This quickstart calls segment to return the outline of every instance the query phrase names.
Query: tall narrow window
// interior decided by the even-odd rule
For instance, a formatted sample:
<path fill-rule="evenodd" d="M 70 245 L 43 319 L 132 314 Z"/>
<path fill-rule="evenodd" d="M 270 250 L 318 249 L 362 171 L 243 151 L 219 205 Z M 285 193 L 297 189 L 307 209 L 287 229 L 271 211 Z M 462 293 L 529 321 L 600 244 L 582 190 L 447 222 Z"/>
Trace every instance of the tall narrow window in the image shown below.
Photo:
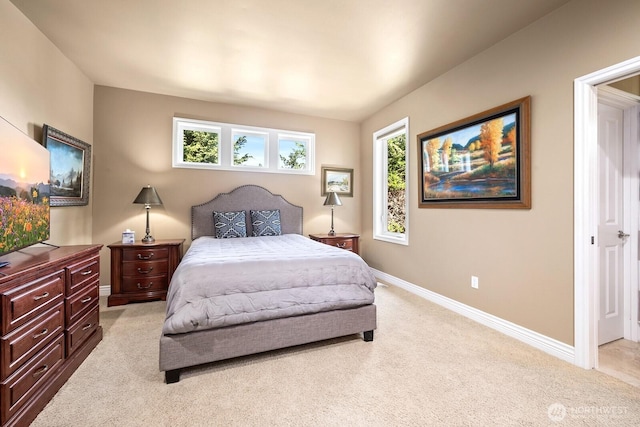
<path fill-rule="evenodd" d="M 374 204 L 373 208 L 374 216 L 374 239 L 408 245 L 408 208 L 409 204 L 408 181 L 408 151 L 407 141 L 409 125 L 408 117 L 378 131 L 373 134 L 374 154 Z"/>

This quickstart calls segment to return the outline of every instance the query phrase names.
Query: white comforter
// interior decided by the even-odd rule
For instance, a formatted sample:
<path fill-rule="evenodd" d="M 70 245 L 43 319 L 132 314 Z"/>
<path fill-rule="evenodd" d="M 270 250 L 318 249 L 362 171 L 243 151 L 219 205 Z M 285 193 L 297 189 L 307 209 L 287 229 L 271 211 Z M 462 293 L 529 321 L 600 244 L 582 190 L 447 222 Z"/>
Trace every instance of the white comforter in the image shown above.
<path fill-rule="evenodd" d="M 319 243 L 297 234 L 278 236 L 223 239 L 205 237 L 197 238 L 192 244 L 173 275 L 167 297 L 167 315 L 162 333 L 173 334 L 227 326 L 250 322 L 355 307 L 373 303 L 376 281 L 369 267 L 357 254 Z"/>

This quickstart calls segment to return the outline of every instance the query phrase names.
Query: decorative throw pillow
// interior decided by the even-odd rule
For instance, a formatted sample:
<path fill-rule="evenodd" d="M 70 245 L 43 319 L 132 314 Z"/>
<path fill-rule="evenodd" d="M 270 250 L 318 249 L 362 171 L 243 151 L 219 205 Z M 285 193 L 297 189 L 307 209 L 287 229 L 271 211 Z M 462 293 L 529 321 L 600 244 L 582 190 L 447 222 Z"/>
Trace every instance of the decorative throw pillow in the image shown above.
<path fill-rule="evenodd" d="M 279 210 L 250 210 L 252 230 L 253 228 L 252 236 L 273 236 L 282 235 Z"/>
<path fill-rule="evenodd" d="M 214 219 L 215 237 L 218 238 L 228 238 L 247 237 L 246 228 L 246 218 L 245 211 L 220 212 L 214 211 L 213 215 Z"/>

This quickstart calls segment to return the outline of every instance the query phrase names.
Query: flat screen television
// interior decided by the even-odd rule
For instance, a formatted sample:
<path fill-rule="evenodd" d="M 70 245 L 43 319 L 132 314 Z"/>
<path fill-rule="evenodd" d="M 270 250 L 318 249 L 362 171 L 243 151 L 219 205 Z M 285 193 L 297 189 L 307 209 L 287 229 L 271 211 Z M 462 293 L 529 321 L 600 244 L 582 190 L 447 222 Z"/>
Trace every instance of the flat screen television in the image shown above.
<path fill-rule="evenodd" d="M 50 155 L 47 149 L 0 116 L 0 256 L 48 240 L 50 236 L 50 208 L 49 204 L 50 194 Z"/>

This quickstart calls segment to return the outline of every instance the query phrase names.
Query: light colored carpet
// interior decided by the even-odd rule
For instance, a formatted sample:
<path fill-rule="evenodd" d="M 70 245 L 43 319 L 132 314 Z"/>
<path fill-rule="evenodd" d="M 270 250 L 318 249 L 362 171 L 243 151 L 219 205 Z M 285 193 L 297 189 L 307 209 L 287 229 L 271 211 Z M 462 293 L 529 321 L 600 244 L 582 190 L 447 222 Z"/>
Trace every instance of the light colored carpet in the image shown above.
<path fill-rule="evenodd" d="M 640 389 L 597 371 L 580 369 L 395 287 L 379 286 L 375 293 L 379 316 L 374 342 L 367 343 L 354 336 L 209 365 L 184 372 L 179 383 L 166 386 L 158 369 L 158 342 L 166 303 L 154 302 L 107 308 L 101 305 L 101 320 L 105 333 L 104 339 L 33 423 L 33 427 L 50 426 L 414 426 L 600 425 L 637 426 L 640 419 Z"/>

